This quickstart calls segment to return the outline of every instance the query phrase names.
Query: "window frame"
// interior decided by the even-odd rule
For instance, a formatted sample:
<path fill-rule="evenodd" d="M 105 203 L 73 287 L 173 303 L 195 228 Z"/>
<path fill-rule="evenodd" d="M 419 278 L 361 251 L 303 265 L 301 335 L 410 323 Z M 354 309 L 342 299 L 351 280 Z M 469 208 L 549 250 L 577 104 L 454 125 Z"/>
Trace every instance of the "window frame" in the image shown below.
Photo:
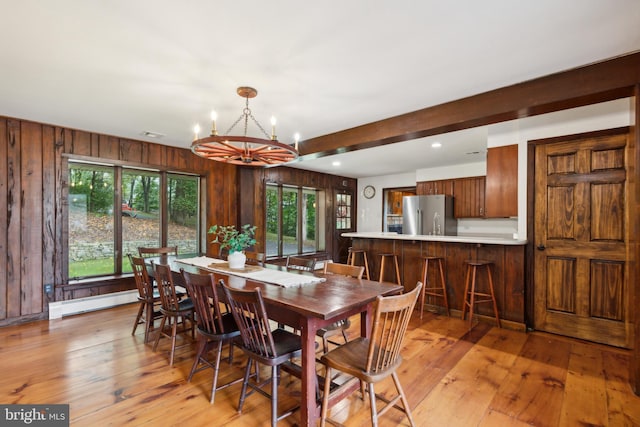
<path fill-rule="evenodd" d="M 276 226 L 277 254 L 267 253 L 267 259 L 280 259 L 290 255 L 310 255 L 322 252 L 326 249 L 326 245 L 324 235 L 326 231 L 324 225 L 324 216 L 322 212 L 324 204 L 324 196 L 325 190 L 317 188 L 313 188 L 286 184 L 265 183 L 265 224 L 269 223 L 268 216 L 270 212 L 266 195 L 270 190 L 275 192 L 277 196 L 277 224 Z M 296 224 L 297 234 L 296 239 L 297 249 L 296 253 L 292 253 L 284 254 L 283 223 L 283 195 L 285 191 L 295 191 L 297 195 L 296 198 L 297 213 Z M 304 251 L 304 240 L 303 229 L 304 231 L 305 194 L 315 193 L 315 243 L 313 251 Z M 265 233 L 265 245 L 267 238 Z"/>
<path fill-rule="evenodd" d="M 204 228 L 206 199 L 205 201 L 203 187 L 206 183 L 206 178 L 199 174 L 178 171 L 157 169 L 144 166 L 88 160 L 69 157 L 64 160 L 63 172 L 67 183 L 63 190 L 63 216 L 64 220 L 63 233 L 65 237 L 65 245 L 63 251 L 63 276 L 65 283 L 70 284 L 91 281 L 102 280 L 113 277 L 129 276 L 133 273 L 123 271 L 123 255 L 122 216 L 122 176 L 125 171 L 137 171 L 158 174 L 160 179 L 159 186 L 159 207 L 160 227 L 159 246 L 166 246 L 168 240 L 169 220 L 167 195 L 170 176 L 178 176 L 191 177 L 197 179 L 197 195 L 196 244 L 197 252 L 201 253 L 206 242 L 206 237 L 203 232 Z M 69 226 L 69 189 L 70 172 L 74 164 L 85 165 L 92 167 L 108 168 L 112 169 L 114 178 L 113 212 L 114 220 L 113 226 L 114 230 L 114 273 L 74 277 L 69 277 L 69 249 L 70 245 Z"/>

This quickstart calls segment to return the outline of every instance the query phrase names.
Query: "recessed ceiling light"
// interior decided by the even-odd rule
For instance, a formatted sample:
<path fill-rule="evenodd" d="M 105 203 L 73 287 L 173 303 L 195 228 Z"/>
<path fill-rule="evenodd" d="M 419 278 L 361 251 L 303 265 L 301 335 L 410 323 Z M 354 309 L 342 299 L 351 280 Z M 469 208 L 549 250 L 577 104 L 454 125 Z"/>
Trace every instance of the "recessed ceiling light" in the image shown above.
<path fill-rule="evenodd" d="M 334 161 L 333 160 L 332 165 L 338 167 L 336 166 L 340 166 L 341 163 L 338 161 Z"/>
<path fill-rule="evenodd" d="M 148 131 L 144 131 L 140 134 L 143 136 L 151 138 L 161 138 L 165 135 L 157 132 Z"/>
<path fill-rule="evenodd" d="M 439 142 L 435 142 L 431 144 L 431 147 L 434 148 L 439 148 L 443 145 Z"/>

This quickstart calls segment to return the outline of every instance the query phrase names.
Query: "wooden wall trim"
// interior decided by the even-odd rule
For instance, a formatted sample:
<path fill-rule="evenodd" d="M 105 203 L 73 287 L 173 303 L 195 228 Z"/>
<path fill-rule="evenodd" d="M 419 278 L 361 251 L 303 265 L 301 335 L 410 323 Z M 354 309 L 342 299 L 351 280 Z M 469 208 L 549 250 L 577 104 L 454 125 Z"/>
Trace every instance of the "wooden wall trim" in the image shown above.
<path fill-rule="evenodd" d="M 638 238 L 640 231 L 640 121 L 640 83 L 635 85 L 634 91 L 635 97 L 632 111 L 634 112 L 634 122 L 631 128 L 629 143 L 633 144 L 635 149 L 635 169 L 633 175 L 635 190 L 634 210 L 631 216 L 632 220 L 632 231 L 629 235 L 634 236 L 635 240 L 630 242 L 632 258 L 628 260 L 635 275 L 635 280 L 629 281 L 633 287 L 631 290 L 631 315 L 634 316 L 634 346 L 633 355 L 630 365 L 630 375 L 631 385 L 635 393 L 640 396 L 640 241 Z"/>
<path fill-rule="evenodd" d="M 367 148 L 510 120 L 616 99 L 633 95 L 634 86 L 640 82 L 640 56 L 639 52 L 509 86 L 356 127 L 303 141 L 300 146 L 300 153 L 303 158 L 313 158 L 341 152 Z"/>

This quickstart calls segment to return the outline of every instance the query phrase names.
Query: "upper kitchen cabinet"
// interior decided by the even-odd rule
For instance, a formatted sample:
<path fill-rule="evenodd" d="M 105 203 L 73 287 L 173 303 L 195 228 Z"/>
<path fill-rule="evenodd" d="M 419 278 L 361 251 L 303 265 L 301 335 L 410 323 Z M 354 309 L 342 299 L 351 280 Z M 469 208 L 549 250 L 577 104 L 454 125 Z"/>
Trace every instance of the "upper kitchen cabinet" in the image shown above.
<path fill-rule="evenodd" d="M 518 184 L 518 145 L 500 146 L 499 147 L 489 148 L 487 155 L 485 205 L 485 218 L 497 218 L 514 217 L 518 215 L 518 202 L 517 198 Z"/>
<path fill-rule="evenodd" d="M 454 179 L 446 179 L 444 180 L 439 180 L 418 182 L 416 186 L 416 191 L 417 195 L 427 195 L 440 194 L 454 196 Z"/>
<path fill-rule="evenodd" d="M 485 176 L 476 176 L 478 177 L 460 178 L 454 180 L 454 216 L 457 218 L 485 218 Z"/>

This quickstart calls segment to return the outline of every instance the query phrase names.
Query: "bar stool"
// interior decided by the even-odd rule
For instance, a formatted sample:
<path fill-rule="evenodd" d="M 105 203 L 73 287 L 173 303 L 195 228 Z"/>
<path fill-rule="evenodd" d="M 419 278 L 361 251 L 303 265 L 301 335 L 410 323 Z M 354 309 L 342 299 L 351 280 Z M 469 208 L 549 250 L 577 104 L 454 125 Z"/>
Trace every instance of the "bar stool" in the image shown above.
<path fill-rule="evenodd" d="M 424 306 L 425 295 L 443 298 L 447 314 L 450 318 L 450 314 L 443 267 L 442 262 L 443 258 L 438 256 L 425 256 L 421 258 L 424 259 L 422 280 L 424 284 L 420 296 L 420 319 L 422 319 Z M 428 269 L 430 261 L 435 262 L 439 270 L 440 282 L 439 286 L 428 286 Z"/>
<path fill-rule="evenodd" d="M 475 304 L 486 303 L 491 302 L 493 306 L 495 316 L 498 327 L 501 327 L 494 291 L 491 269 L 494 263 L 492 261 L 480 260 L 468 260 L 464 262 L 467 264 L 466 285 L 465 283 L 464 299 L 461 318 L 464 320 L 467 307 L 469 310 L 469 329 L 471 329 L 474 309 Z M 478 268 L 485 268 L 487 273 L 489 288 L 489 293 L 476 291 L 476 278 Z M 481 299 L 476 299 L 477 296 Z"/>
<path fill-rule="evenodd" d="M 400 277 L 398 261 L 397 255 L 390 253 L 384 253 L 380 254 L 381 259 L 380 264 L 380 269 L 379 282 L 382 282 L 384 277 L 385 260 L 390 257 L 394 257 L 393 258 L 395 269 L 397 284 L 401 285 L 401 281 Z"/>
<path fill-rule="evenodd" d="M 351 247 L 349 247 L 348 250 L 347 264 L 356 265 L 356 255 L 361 254 L 363 260 L 363 264 L 365 268 L 364 277 L 365 275 L 367 280 L 370 280 L 369 269 L 367 255 L 366 251 L 361 249 L 354 249 Z"/>

